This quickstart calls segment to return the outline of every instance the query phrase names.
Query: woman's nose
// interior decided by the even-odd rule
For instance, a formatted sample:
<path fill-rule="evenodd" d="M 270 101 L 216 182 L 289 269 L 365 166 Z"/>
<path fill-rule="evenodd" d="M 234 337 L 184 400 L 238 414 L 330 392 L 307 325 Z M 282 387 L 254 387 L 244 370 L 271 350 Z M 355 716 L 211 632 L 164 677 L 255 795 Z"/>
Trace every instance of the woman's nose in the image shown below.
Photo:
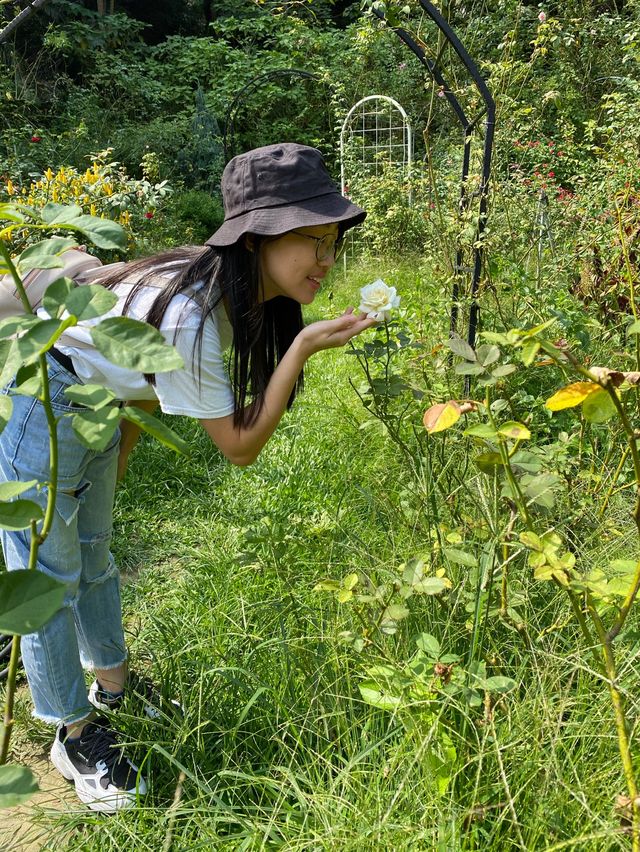
<path fill-rule="evenodd" d="M 330 269 L 335 263 L 335 257 L 333 253 L 329 253 L 326 257 L 319 261 L 320 265 L 326 268 L 326 269 Z"/>

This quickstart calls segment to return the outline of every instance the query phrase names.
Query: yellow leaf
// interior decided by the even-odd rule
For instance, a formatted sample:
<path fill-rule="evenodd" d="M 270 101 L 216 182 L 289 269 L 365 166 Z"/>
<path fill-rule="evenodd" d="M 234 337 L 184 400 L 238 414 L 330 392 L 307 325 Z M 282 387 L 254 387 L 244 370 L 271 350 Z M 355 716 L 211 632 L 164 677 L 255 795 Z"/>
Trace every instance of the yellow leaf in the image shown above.
<path fill-rule="evenodd" d="M 545 403 L 546 407 L 552 411 L 557 411 L 576 406 L 580 404 L 592 394 L 600 390 L 600 388 L 597 384 L 588 382 L 577 382 L 560 389 L 550 398 Z"/>
<path fill-rule="evenodd" d="M 530 438 L 531 434 L 528 428 L 524 424 L 514 421 L 508 421 L 501 426 L 498 430 L 499 434 L 503 435 L 503 436 L 513 440 L 526 440 Z"/>
<path fill-rule="evenodd" d="M 426 411 L 423 418 L 424 425 L 428 433 L 431 434 L 445 430 L 452 426 L 461 417 L 461 407 L 455 400 L 451 400 L 445 403 L 441 403 L 433 406 Z"/>

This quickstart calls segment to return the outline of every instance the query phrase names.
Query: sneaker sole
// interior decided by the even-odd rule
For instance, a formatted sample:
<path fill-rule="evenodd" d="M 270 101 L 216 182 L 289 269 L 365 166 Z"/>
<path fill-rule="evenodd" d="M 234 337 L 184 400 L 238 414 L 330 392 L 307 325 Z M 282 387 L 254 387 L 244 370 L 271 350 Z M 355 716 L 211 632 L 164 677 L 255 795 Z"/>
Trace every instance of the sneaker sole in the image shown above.
<path fill-rule="evenodd" d="M 57 737 L 50 751 L 50 758 L 53 765 L 67 781 L 73 782 L 79 799 L 93 811 L 105 813 L 114 813 L 123 809 L 132 807 L 136 802 L 137 796 L 136 792 L 121 791 L 111 794 L 105 791 L 105 797 L 96 797 L 95 791 L 88 788 L 85 783 L 86 779 L 84 775 L 78 772 L 67 756 L 66 751 Z M 142 796 L 146 791 L 146 784 L 142 778 L 139 785 L 139 792 Z"/>

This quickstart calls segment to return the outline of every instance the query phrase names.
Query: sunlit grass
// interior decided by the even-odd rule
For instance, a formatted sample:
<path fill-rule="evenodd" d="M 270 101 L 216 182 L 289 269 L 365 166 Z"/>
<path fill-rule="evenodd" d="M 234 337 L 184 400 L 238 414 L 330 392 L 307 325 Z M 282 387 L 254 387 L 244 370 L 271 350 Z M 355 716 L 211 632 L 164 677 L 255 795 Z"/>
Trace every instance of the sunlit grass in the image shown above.
<path fill-rule="evenodd" d="M 424 496 L 431 483 L 418 481 L 384 431 L 363 426 L 370 417 L 351 388 L 362 381 L 356 360 L 339 350 L 318 354 L 308 366 L 307 389 L 254 466 L 241 470 L 226 463 L 197 426 L 185 420 L 176 424 L 193 449 L 190 459 L 181 459 L 146 439 L 140 443 L 118 496 L 114 548 L 125 578 L 124 606 L 134 667 L 148 670 L 165 693 L 181 697 L 185 717 L 143 721 L 125 716 L 121 721 L 151 780 L 150 794 L 139 808 L 106 819 L 84 812 L 40 815 L 50 837 L 44 848 L 60 846 L 90 852 L 124 850 L 392 850 L 625 849 L 629 844 L 614 813 L 615 798 L 624 788 L 607 690 L 592 666 L 562 597 L 550 586 L 532 582 L 521 561 L 514 570 L 511 594 L 526 624 L 525 637 L 483 610 L 476 631 L 477 654 L 519 686 L 492 706 L 470 709 L 456 697 L 441 708 L 458 755 L 449 789 L 438 794 L 429 755 L 435 729 L 425 707 L 394 715 L 365 705 L 358 689 L 366 667 L 381 661 L 371 647 L 359 654 L 341 642 L 340 633 L 357 625 L 350 608 L 312 589 L 322 577 L 340 578 L 354 571 L 385 578 L 410 556 L 429 552 L 434 508 Z M 343 279 L 340 271 L 307 315 L 308 321 L 337 313 L 356 300 L 359 286 L 380 275 L 398 288 L 410 322 L 430 351 L 447 336 L 446 302 L 442 285 L 419 266 L 371 263 Z M 459 444 L 450 438 L 432 446 L 440 522 L 447 529 L 460 529 L 480 555 L 485 538 L 478 531 L 481 512 L 493 519 L 500 504 L 498 491 L 472 467 L 466 468 Z M 400 664 L 411 656 L 414 635 L 427 631 L 464 659 L 470 646 L 479 575 L 459 564 L 450 570 L 453 587 L 445 603 L 422 599 L 397 635 L 383 640 L 386 655 Z M 591 528 L 586 561 L 621 548 L 620 536 L 608 539 L 587 505 L 583 525 Z M 633 705 L 635 656 L 621 674 Z M 43 743 L 48 735 L 40 726 L 32 733 Z"/>

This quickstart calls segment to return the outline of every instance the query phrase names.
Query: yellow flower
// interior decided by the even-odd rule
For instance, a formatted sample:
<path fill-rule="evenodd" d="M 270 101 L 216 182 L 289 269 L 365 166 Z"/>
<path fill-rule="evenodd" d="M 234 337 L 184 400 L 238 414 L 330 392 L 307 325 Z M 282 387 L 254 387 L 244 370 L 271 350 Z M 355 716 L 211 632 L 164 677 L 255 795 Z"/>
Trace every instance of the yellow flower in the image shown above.
<path fill-rule="evenodd" d="M 52 190 L 52 200 L 53 202 L 57 202 L 59 200 L 59 196 L 58 189 L 55 185 Z"/>
<path fill-rule="evenodd" d="M 90 208 L 90 215 L 95 216 L 97 215 L 97 209 L 95 204 L 93 203 L 91 203 Z"/>
<path fill-rule="evenodd" d="M 49 167 L 44 173 L 44 175 L 50 183 L 54 176 L 52 169 Z"/>
<path fill-rule="evenodd" d="M 13 195 L 15 191 L 15 188 L 13 182 L 9 178 L 7 181 L 7 192 L 9 195 Z"/>

